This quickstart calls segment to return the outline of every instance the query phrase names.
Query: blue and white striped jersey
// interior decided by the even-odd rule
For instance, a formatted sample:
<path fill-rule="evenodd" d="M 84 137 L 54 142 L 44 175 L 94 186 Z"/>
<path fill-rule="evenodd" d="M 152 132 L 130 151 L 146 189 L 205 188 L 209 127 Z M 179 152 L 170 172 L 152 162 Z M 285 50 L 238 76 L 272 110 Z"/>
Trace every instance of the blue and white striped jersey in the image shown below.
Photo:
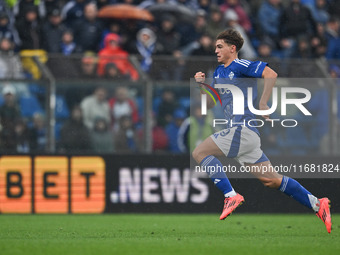
<path fill-rule="evenodd" d="M 253 90 L 252 98 L 254 107 L 256 105 L 257 95 L 257 83 L 256 78 L 261 78 L 263 71 L 267 64 L 267 63 L 260 61 L 252 61 L 241 59 L 236 58 L 229 66 L 225 67 L 221 65 L 217 67 L 214 73 L 214 80 L 212 86 L 215 88 L 215 84 L 231 84 L 236 86 L 242 90 L 244 97 L 244 115 L 233 115 L 233 97 L 231 92 L 227 89 L 216 89 L 219 93 L 222 101 L 222 107 L 224 114 L 226 120 L 228 120 L 227 128 L 234 126 L 239 126 L 244 124 L 249 128 L 257 133 L 259 133 L 257 129 L 248 125 L 248 121 L 255 118 L 254 114 L 249 110 L 247 100 L 248 102 L 248 95 L 247 88 L 252 86 Z M 256 126 L 255 121 L 251 124 Z"/>

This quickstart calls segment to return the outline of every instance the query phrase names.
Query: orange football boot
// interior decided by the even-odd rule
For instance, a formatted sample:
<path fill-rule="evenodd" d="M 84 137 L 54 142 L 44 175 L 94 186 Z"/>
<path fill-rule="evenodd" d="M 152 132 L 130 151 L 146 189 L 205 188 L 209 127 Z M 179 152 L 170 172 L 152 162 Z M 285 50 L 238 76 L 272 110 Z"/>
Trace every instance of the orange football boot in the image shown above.
<path fill-rule="evenodd" d="M 224 220 L 225 219 L 239 206 L 245 201 L 242 195 L 241 195 L 237 193 L 236 196 L 225 198 L 224 203 L 224 207 L 222 213 L 220 217 L 220 220 Z"/>
<path fill-rule="evenodd" d="M 329 234 L 330 232 L 331 234 L 331 226 L 332 226 L 330 208 L 330 200 L 327 198 L 323 198 L 319 199 L 320 206 L 319 204 L 319 210 L 316 214 L 324 223 Z"/>

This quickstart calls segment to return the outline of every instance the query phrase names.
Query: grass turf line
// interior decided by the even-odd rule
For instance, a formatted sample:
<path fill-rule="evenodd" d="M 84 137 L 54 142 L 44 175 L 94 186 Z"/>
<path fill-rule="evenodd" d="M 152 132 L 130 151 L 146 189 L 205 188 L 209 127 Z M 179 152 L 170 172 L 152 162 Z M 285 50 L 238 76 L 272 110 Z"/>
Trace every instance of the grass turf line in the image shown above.
<path fill-rule="evenodd" d="M 160 215 L 146 214 L 76 215 L 0 215 L 0 255 L 14 254 L 57 255 L 113 254 L 115 255 L 126 254 L 140 255 L 145 254 L 228 254 L 262 254 L 288 255 L 319 254 L 340 254 L 340 215 L 333 215 L 333 228 L 332 233 L 328 234 L 322 221 L 314 215 L 240 214 L 235 213 L 224 221 L 219 221 L 219 215 L 205 214 L 185 214 L 181 215 L 169 214 Z"/>

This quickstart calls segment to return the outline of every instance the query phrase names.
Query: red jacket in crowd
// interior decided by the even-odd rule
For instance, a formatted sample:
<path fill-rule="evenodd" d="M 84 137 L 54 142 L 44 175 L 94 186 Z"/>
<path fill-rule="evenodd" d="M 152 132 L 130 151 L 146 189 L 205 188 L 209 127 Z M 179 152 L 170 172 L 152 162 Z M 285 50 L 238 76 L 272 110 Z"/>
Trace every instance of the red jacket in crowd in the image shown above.
<path fill-rule="evenodd" d="M 98 69 L 97 71 L 99 76 L 105 76 L 105 68 L 107 64 L 111 63 L 115 64 L 118 69 L 122 75 L 129 75 L 133 81 L 138 80 L 139 76 L 137 71 L 128 60 L 128 52 L 127 52 L 120 48 L 119 43 L 120 38 L 118 34 L 110 33 L 105 37 L 104 43 L 105 47 L 98 53 L 99 57 Z"/>

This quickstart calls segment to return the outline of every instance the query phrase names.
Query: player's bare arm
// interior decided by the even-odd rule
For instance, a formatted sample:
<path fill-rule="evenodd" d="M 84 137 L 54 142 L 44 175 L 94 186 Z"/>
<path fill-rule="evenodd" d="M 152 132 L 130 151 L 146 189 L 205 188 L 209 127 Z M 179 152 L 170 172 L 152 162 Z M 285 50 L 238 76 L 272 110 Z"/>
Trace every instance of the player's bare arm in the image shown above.
<path fill-rule="evenodd" d="M 203 88 L 204 86 L 205 85 L 200 84 L 205 82 L 205 73 L 201 72 L 197 72 L 194 77 L 196 82 L 200 85 L 199 86 Z M 210 109 L 214 107 L 215 105 L 211 97 L 207 97 L 207 108 Z M 200 93 L 203 94 L 207 94 L 204 90 L 200 90 Z"/>
<path fill-rule="evenodd" d="M 259 104 L 259 109 L 261 110 L 265 110 L 269 109 L 268 104 L 268 102 L 271 96 L 273 87 L 274 87 L 276 82 L 277 76 L 278 76 L 276 72 L 270 68 L 271 67 L 266 66 L 262 74 L 262 78 L 264 78 L 264 87 L 263 91 Z M 263 115 L 262 117 L 267 120 L 268 118 L 269 120 L 269 115 Z"/>

